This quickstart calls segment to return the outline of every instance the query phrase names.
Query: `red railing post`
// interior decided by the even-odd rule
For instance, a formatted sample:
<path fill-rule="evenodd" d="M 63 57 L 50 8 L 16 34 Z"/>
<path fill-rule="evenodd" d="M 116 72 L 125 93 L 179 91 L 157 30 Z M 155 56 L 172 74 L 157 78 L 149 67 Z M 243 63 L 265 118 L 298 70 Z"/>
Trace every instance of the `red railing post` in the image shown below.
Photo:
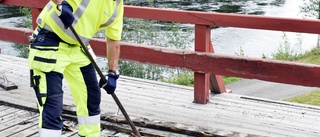
<path fill-rule="evenodd" d="M 224 84 L 223 77 L 220 75 L 211 74 L 210 77 L 210 88 L 211 92 L 216 93 L 218 94 L 227 92 L 227 91 Z M 210 43 L 209 52 L 215 53 L 214 52 L 213 46 L 210 39 Z M 211 38 L 211 34 L 210 32 L 210 36 Z M 231 92 L 230 90 L 229 94 Z"/>
<path fill-rule="evenodd" d="M 31 8 L 32 18 L 32 26 L 34 30 L 37 26 L 36 20 L 38 16 L 42 10 L 42 9 L 35 8 Z"/>
<path fill-rule="evenodd" d="M 209 74 L 196 72 L 194 74 L 194 103 L 199 103 L 204 104 L 208 103 L 209 99 Z M 202 25 L 195 25 L 195 51 L 209 52 L 210 48 L 210 35 L 211 31 L 210 26 Z"/>
<path fill-rule="evenodd" d="M 196 72 L 194 74 L 194 102 L 204 104 L 208 103 L 209 99 L 209 86 L 211 90 L 211 91 L 215 93 L 219 93 L 226 92 L 226 89 L 223 81 L 222 76 L 218 75 L 204 73 L 200 73 Z M 195 51 L 208 52 L 214 52 L 211 41 L 211 30 L 210 26 L 204 25 L 195 25 Z"/>

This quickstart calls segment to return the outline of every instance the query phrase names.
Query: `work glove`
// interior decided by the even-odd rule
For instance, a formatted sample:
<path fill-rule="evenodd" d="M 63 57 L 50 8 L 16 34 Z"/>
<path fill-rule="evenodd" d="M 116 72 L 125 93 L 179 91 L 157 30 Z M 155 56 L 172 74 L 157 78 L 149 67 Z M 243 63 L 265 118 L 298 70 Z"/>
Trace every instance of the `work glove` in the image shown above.
<path fill-rule="evenodd" d="M 103 81 L 101 78 L 99 82 L 99 87 L 105 89 L 108 94 L 113 94 L 115 91 L 117 83 L 117 79 L 119 78 L 119 75 L 118 75 L 109 74 L 105 76 L 108 76 L 108 80 L 107 83 L 103 82 Z"/>
<path fill-rule="evenodd" d="M 75 19 L 73 14 L 73 10 L 71 6 L 67 1 L 63 1 L 61 4 L 61 9 L 58 9 L 62 11 L 61 12 L 59 16 L 60 19 L 64 25 L 66 29 L 71 26 Z"/>

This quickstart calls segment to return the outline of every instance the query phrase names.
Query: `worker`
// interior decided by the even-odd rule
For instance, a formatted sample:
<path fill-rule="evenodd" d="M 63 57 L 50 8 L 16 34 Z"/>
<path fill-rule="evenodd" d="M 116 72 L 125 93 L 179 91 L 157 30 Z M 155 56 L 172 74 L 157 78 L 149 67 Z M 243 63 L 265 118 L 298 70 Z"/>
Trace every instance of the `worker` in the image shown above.
<path fill-rule="evenodd" d="M 36 21 L 38 25 L 34 31 L 32 37 L 29 50 L 28 64 L 31 71 L 31 85 L 35 91 L 37 99 L 40 114 L 39 119 L 39 137 L 60 137 L 63 124 L 61 117 L 62 112 L 63 100 L 62 79 L 66 78 L 75 104 L 79 130 L 78 131 L 79 136 L 92 137 L 96 137 L 100 136 L 100 109 L 101 93 L 100 88 L 106 90 L 108 94 L 113 94 L 115 91 L 119 74 L 117 73 L 120 50 L 120 42 L 123 24 L 123 0 L 51 0 L 46 5 L 38 17 Z M 100 30 L 105 30 L 108 65 L 108 72 L 106 75 L 107 83 L 97 81 L 96 73 L 94 67 L 88 58 L 70 29 L 71 25 L 75 29 L 78 34 L 85 45 L 90 49 L 89 40 Z"/>

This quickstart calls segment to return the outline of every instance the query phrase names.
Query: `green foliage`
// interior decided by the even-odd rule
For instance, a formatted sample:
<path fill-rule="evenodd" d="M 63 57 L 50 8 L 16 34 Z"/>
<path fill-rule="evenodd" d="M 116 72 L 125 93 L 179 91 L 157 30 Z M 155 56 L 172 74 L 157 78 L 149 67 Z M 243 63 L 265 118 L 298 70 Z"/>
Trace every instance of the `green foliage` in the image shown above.
<path fill-rule="evenodd" d="M 310 51 L 300 55 L 297 60 L 297 61 L 306 63 L 319 64 L 320 64 L 320 57 L 319 59 L 320 51 L 316 48 L 315 48 Z"/>
<path fill-rule="evenodd" d="M 167 23 L 167 25 L 163 25 L 163 22 L 146 20 L 140 19 L 126 18 L 124 19 L 125 25 L 123 31 L 122 40 L 128 42 L 159 46 L 166 47 L 171 47 L 184 49 L 189 48 L 190 43 L 193 39 L 189 38 L 190 34 L 189 31 L 182 31 L 180 25 L 176 23 Z M 155 65 L 148 64 L 144 64 L 132 61 L 121 60 L 119 63 L 119 68 L 120 74 L 133 77 L 149 79 L 154 80 L 158 80 L 163 79 L 161 75 L 172 74 L 171 77 L 177 76 L 168 68 Z"/>
<path fill-rule="evenodd" d="M 279 44 L 281 45 L 278 47 L 277 52 L 270 53 L 272 54 L 270 55 L 274 58 L 272 59 L 281 60 L 292 61 L 297 60 L 300 54 L 295 48 L 292 48 L 290 43 L 288 39 L 286 34 L 284 32 L 282 39 L 283 38 L 284 42 Z M 299 43 L 296 44 L 296 46 L 301 46 L 301 40 L 300 38 Z"/>
<path fill-rule="evenodd" d="M 320 106 L 320 99 L 319 101 L 320 95 L 320 90 L 317 90 L 304 94 L 291 98 L 284 100 L 286 101 L 299 103 L 306 104 L 315 105 Z M 320 51 L 316 48 L 313 49 L 303 54 L 299 55 L 299 56 L 296 61 L 300 62 L 316 64 L 320 64 L 320 57 L 319 59 Z"/>
<path fill-rule="evenodd" d="M 31 12 L 30 8 L 22 7 L 19 8 L 19 9 L 21 13 L 22 13 L 26 16 L 24 17 L 19 27 L 30 28 L 32 28 Z M 26 45 L 22 44 L 15 43 L 13 44 L 13 48 L 15 48 L 18 52 L 19 50 L 19 54 L 18 57 L 27 58 L 29 53 L 28 47 Z"/>
<path fill-rule="evenodd" d="M 176 76 L 168 78 L 167 80 L 163 79 L 161 79 L 161 81 L 175 84 L 190 86 L 193 86 L 194 84 L 194 76 L 192 71 L 184 70 L 181 71 L 183 72 L 178 73 Z"/>
<path fill-rule="evenodd" d="M 29 50 L 27 46 L 23 44 L 21 44 L 15 43 L 14 45 L 13 43 L 13 48 L 15 48 L 18 52 L 19 50 L 19 54 L 18 57 L 27 58 L 29 53 Z"/>
<path fill-rule="evenodd" d="M 161 79 L 161 81 L 175 84 L 190 86 L 194 86 L 194 76 L 192 71 L 191 71 L 184 70 L 176 76 L 175 77 L 171 77 L 165 80 L 166 79 Z M 237 81 L 243 79 L 241 78 L 233 77 L 223 76 L 224 85 L 225 84 L 229 84 Z"/>
<path fill-rule="evenodd" d="M 267 55 L 263 53 L 262 56 L 263 59 L 267 59 L 269 57 Z"/>
<path fill-rule="evenodd" d="M 317 19 L 320 19 L 320 0 L 303 0 L 303 4 L 304 5 L 300 6 L 300 12 L 304 15 L 302 16 L 315 18 Z M 320 35 L 318 35 L 317 47 L 320 51 Z"/>
<path fill-rule="evenodd" d="M 237 81 L 243 79 L 241 78 L 233 77 L 223 76 L 224 85 L 225 84 L 229 84 Z"/>
<path fill-rule="evenodd" d="M 165 36 L 167 38 L 166 42 L 167 41 L 164 46 L 167 47 L 172 47 L 180 49 L 189 49 L 191 48 L 190 43 L 194 41 L 193 35 L 191 39 L 190 36 L 191 33 L 190 30 L 186 29 L 185 28 L 185 32 L 182 32 L 180 26 L 182 25 L 178 23 L 172 23 L 167 26 L 169 27 L 166 27 L 166 31 Z"/>
<path fill-rule="evenodd" d="M 120 70 L 119 71 L 121 75 L 124 75 L 132 77 L 147 79 L 154 80 L 158 80 L 162 78 L 161 75 L 161 73 L 165 68 L 154 65 L 148 65 L 132 61 L 128 61 L 120 60 L 119 62 L 119 66 Z"/>
<path fill-rule="evenodd" d="M 243 46 L 240 46 L 239 53 L 235 52 L 236 55 L 239 56 L 245 56 L 245 53 L 243 48 L 241 47 Z"/>
<path fill-rule="evenodd" d="M 300 12 L 306 17 L 317 17 L 315 18 L 320 19 L 320 0 L 303 0 L 303 4 L 304 5 L 300 6 Z"/>
<path fill-rule="evenodd" d="M 24 7 L 20 7 L 19 9 L 21 13 L 22 13 L 27 17 L 25 18 L 24 18 L 20 27 L 28 28 L 32 28 L 31 12 L 30 8 Z"/>

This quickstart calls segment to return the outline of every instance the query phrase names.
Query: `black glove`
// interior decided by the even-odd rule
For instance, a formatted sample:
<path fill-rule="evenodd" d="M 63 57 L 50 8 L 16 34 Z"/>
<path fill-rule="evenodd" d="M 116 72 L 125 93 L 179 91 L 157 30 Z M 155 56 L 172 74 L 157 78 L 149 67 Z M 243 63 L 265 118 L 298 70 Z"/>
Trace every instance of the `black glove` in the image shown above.
<path fill-rule="evenodd" d="M 67 28 L 71 26 L 75 19 L 73 14 L 73 10 L 71 6 L 68 2 L 64 1 L 61 4 L 61 9 L 58 10 L 61 10 L 61 14 L 59 16 L 60 19 L 65 26 L 65 28 Z"/>
<path fill-rule="evenodd" d="M 105 82 L 102 81 L 102 79 L 100 79 L 99 84 L 100 89 L 102 86 L 104 90 L 105 89 L 106 90 L 108 94 L 113 94 L 115 91 L 117 83 L 117 79 L 119 78 L 119 75 L 116 75 L 109 74 L 105 76 L 108 76 L 108 80 L 106 85 Z"/>

